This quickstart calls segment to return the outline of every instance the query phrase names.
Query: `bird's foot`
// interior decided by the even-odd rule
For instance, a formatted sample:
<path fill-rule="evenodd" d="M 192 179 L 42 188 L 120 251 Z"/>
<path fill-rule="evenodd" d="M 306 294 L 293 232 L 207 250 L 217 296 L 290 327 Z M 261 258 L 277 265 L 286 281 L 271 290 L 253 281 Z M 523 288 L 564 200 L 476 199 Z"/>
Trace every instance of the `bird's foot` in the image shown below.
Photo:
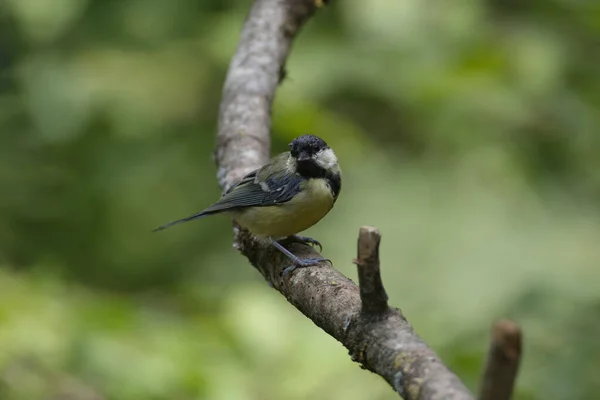
<path fill-rule="evenodd" d="M 292 265 L 285 268 L 282 273 L 284 277 L 289 274 L 297 268 L 300 268 L 317 265 L 322 262 L 327 262 L 333 265 L 331 260 L 324 258 L 320 257 L 316 258 L 309 258 L 301 259 L 292 253 L 287 249 L 280 243 L 270 238 L 270 243 L 290 259 L 292 263 Z M 315 243 L 320 245 L 318 241 L 310 238 L 299 237 L 295 235 L 290 237 L 293 240 L 300 241 L 303 243 Z"/>
<path fill-rule="evenodd" d="M 298 235 L 292 235 L 287 238 L 292 241 L 310 245 L 314 247 L 314 246 L 318 246 L 319 248 L 319 252 L 323 251 L 322 250 L 322 246 L 321 243 L 317 240 L 312 238 Z"/>
<path fill-rule="evenodd" d="M 300 259 L 298 258 L 292 259 L 293 265 L 289 266 L 284 269 L 282 274 L 284 277 L 288 275 L 292 272 L 297 268 L 302 268 L 311 266 L 315 266 L 322 262 L 327 262 L 332 265 L 331 259 L 322 258 L 314 258 Z"/>

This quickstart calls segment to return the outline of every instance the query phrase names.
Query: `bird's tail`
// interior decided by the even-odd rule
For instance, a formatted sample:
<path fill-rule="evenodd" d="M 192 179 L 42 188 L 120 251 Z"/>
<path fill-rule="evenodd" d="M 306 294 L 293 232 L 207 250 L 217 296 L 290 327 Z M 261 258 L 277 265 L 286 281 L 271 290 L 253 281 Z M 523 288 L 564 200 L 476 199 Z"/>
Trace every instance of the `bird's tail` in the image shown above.
<path fill-rule="evenodd" d="M 214 213 L 214 211 L 204 210 L 202 211 L 187 217 L 174 221 L 168 223 L 158 227 L 158 228 L 154 229 L 153 232 L 160 231 L 176 225 L 196 219 L 209 215 Z"/>

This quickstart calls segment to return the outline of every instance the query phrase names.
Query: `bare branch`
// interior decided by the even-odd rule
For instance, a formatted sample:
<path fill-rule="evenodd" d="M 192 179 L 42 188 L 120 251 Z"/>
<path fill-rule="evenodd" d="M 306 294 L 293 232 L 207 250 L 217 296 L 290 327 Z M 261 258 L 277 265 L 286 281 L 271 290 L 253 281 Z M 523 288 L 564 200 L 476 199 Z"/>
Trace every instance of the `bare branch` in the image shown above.
<path fill-rule="evenodd" d="M 492 338 L 480 389 L 479 400 L 508 400 L 511 398 L 522 352 L 522 335 L 520 327 L 514 322 L 507 320 L 500 320 L 492 327 Z"/>
<path fill-rule="evenodd" d="M 312 267 L 300 268 L 284 278 L 281 271 L 290 264 L 287 258 L 274 248 L 252 236 L 248 231 L 235 227 L 235 245 L 274 287 L 286 297 L 289 302 L 326 332 L 342 343 L 349 350 L 351 357 L 365 368 L 379 374 L 405 399 L 425 399 L 472 400 L 472 396 L 456 376 L 450 372 L 435 353 L 415 333 L 400 311 L 387 307 L 387 300 L 379 272 L 378 249 L 379 235 L 374 228 L 363 228 L 359 244 L 358 265 L 361 272 L 362 300 L 361 291 L 352 281 L 327 264 Z M 285 63 L 293 38 L 318 6 L 323 5 L 324 0 L 256 0 L 245 23 L 237 50 L 231 62 L 224 88 L 220 111 L 216 155 L 219 183 L 223 189 L 227 189 L 247 173 L 268 161 L 270 142 L 270 111 L 276 88 L 285 68 Z M 288 248 L 300 258 L 321 257 L 311 247 L 298 243 L 289 243 Z"/>
<path fill-rule="evenodd" d="M 362 303 L 362 308 L 365 313 L 378 314 L 388 309 L 387 302 L 388 298 L 383 285 L 380 273 L 379 246 L 381 238 L 379 230 L 374 227 L 364 226 L 359 230 L 358 247 L 358 256 L 356 262 L 358 269 L 358 274 L 360 291 L 360 295 Z"/>
<path fill-rule="evenodd" d="M 240 179 L 247 173 L 267 162 L 269 158 L 270 148 L 270 112 L 276 89 L 285 68 L 285 62 L 291 46 L 292 40 L 303 24 L 312 14 L 316 7 L 312 0 L 256 0 L 244 25 L 236 53 L 231 61 L 223 91 L 220 110 L 216 154 L 219 184 L 225 190 Z"/>

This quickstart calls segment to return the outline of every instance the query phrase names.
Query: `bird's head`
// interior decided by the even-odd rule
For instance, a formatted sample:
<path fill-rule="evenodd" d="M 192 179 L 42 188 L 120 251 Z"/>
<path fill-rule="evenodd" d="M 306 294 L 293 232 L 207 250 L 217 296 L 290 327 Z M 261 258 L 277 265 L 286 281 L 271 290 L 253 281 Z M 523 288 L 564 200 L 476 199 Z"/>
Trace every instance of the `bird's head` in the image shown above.
<path fill-rule="evenodd" d="M 334 173 L 339 172 L 338 161 L 336 155 L 324 140 L 317 136 L 310 134 L 300 136 L 290 143 L 290 152 L 291 156 L 296 162 L 297 172 L 304 176 L 311 177 L 320 177 L 332 172 Z"/>

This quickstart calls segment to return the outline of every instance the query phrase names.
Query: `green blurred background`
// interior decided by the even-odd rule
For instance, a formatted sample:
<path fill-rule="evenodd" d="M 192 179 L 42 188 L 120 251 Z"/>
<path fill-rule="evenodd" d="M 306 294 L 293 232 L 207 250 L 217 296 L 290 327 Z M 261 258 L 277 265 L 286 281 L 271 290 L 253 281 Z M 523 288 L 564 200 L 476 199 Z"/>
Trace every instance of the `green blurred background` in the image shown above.
<path fill-rule="evenodd" d="M 232 0 L 0 0 L 0 400 L 74 399 L 155 400 L 397 399 L 383 380 L 352 363 L 344 348 L 295 310 L 231 247 L 231 224 L 224 216 L 207 219 L 158 234 L 149 231 L 160 224 L 198 211 L 219 196 L 212 157 L 221 87 L 250 1 Z M 333 212 L 307 233 L 325 243 L 325 253 L 345 275 L 356 278 L 353 260 L 359 225 L 369 224 L 381 228 L 383 277 L 393 304 L 401 307 L 418 332 L 475 391 L 493 321 L 500 317 L 514 318 L 525 330 L 525 353 L 515 399 L 594 399 L 600 392 L 600 13 L 597 1 L 337 0 L 311 20 L 298 38 L 288 64 L 289 77 L 279 89 L 274 107 L 273 152 L 282 151 L 293 137 L 308 132 L 323 136 L 337 152 L 345 173 L 342 194 Z"/>

